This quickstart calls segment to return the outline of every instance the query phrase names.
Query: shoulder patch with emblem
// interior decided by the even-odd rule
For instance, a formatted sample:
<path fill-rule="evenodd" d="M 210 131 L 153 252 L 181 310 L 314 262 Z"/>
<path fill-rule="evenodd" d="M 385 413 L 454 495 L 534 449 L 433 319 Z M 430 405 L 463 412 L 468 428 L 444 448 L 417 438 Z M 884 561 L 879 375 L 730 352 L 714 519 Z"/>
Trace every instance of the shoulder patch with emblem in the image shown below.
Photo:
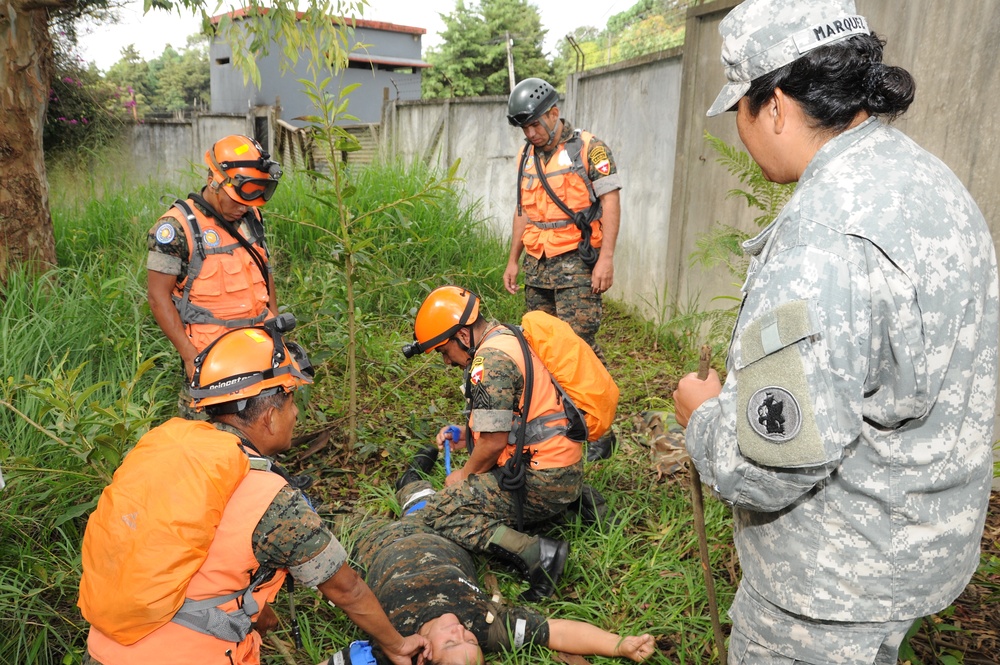
<path fill-rule="evenodd" d="M 782 388 L 775 386 L 758 389 L 750 398 L 747 409 L 747 418 L 752 429 L 761 437 L 775 443 L 781 443 L 791 440 L 799 433 L 802 423 L 802 411 L 794 395 Z"/>
<path fill-rule="evenodd" d="M 608 157 L 607 151 L 604 146 L 595 146 L 590 152 L 588 158 L 591 163 L 598 172 L 607 175 L 610 171 L 610 161 Z"/>
<path fill-rule="evenodd" d="M 816 421 L 814 396 L 823 392 L 824 386 L 807 378 L 805 357 L 810 357 L 815 364 L 811 339 L 819 330 L 809 302 L 803 299 L 785 303 L 758 316 L 744 326 L 731 352 L 737 379 L 737 412 L 736 433 L 740 454 L 759 465 L 780 468 L 802 468 L 823 464 L 837 456 L 839 450 L 827 448 Z"/>
<path fill-rule="evenodd" d="M 164 222 L 156 229 L 155 234 L 156 241 L 160 244 L 169 244 L 176 238 L 176 231 L 172 224 L 168 222 Z"/>
<path fill-rule="evenodd" d="M 474 386 L 480 383 L 483 377 L 484 371 L 483 358 L 480 356 L 476 356 L 473 360 L 470 369 L 470 381 Z"/>
<path fill-rule="evenodd" d="M 205 246 L 212 248 L 219 246 L 221 243 L 221 238 L 217 230 L 213 228 L 207 228 L 203 234 L 203 239 Z"/>

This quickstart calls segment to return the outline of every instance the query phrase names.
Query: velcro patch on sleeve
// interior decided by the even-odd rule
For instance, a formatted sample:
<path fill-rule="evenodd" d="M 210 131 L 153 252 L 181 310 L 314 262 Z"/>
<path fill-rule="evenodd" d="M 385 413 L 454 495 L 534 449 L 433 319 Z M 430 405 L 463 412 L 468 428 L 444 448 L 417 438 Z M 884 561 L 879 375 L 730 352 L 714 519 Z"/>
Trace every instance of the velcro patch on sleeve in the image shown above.
<path fill-rule="evenodd" d="M 741 333 L 736 361 L 737 377 L 737 436 L 741 454 L 761 466 L 793 468 L 815 466 L 825 462 L 824 449 L 816 423 L 802 355 L 809 347 L 809 337 L 817 331 L 808 301 L 794 301 L 780 306 L 750 323 Z"/>

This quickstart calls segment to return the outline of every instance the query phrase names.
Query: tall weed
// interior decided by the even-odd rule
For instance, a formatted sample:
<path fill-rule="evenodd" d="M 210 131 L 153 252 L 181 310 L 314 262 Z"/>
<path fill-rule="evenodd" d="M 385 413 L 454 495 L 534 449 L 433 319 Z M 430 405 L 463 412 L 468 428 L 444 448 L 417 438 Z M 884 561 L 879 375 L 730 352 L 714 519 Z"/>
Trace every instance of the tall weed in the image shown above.
<path fill-rule="evenodd" d="M 143 275 L 144 232 L 151 220 L 138 221 L 134 212 L 154 204 L 148 193 L 141 200 L 124 197 L 88 203 L 76 200 L 65 208 L 54 208 L 58 255 L 63 266 L 37 279 L 23 273 L 13 273 L 5 286 L 4 303 L 0 311 L 3 364 L 0 387 L 0 461 L 7 483 L 0 525 L 0 609 L 0 651 L 14 663 L 44 663 L 79 662 L 84 624 L 75 606 L 79 577 L 79 549 L 85 518 L 127 450 L 154 423 L 168 413 L 177 393 L 176 381 L 162 370 L 174 364 L 166 342 L 157 334 L 146 306 Z"/>

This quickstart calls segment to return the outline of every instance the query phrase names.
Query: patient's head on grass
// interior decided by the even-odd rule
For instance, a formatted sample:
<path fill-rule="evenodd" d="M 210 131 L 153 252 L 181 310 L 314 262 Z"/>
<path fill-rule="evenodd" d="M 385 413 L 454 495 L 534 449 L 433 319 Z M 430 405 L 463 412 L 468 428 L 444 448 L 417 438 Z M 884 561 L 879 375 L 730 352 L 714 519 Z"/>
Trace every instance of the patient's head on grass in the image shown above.
<path fill-rule="evenodd" d="M 427 622 L 418 630 L 419 634 L 427 638 L 431 642 L 432 665 L 482 665 L 484 661 L 483 654 L 476 637 L 461 621 L 455 614 L 445 613 Z"/>

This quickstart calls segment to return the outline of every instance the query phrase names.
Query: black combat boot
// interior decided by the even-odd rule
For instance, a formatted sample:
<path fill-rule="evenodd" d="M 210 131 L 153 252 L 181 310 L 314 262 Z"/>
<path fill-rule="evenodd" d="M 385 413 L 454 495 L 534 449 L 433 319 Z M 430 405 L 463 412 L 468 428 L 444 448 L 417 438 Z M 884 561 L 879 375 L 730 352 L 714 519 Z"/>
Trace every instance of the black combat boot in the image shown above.
<path fill-rule="evenodd" d="M 610 458 L 616 448 L 617 438 L 613 429 L 610 429 L 596 441 L 587 443 L 587 456 L 586 458 L 588 462 L 593 462 L 598 460 Z"/>
<path fill-rule="evenodd" d="M 431 445 L 422 449 L 415 455 L 408 468 L 396 482 L 395 487 L 398 491 L 408 484 L 420 480 L 432 470 L 437 460 L 439 452 L 436 445 Z"/>
<path fill-rule="evenodd" d="M 579 515 L 582 523 L 586 525 L 595 524 L 605 529 L 616 526 L 619 521 L 618 513 L 610 508 L 602 494 L 597 490 L 588 484 L 583 484 L 580 497 L 568 506 L 568 510 L 575 512 Z"/>
<path fill-rule="evenodd" d="M 295 476 L 291 476 L 287 481 L 292 488 L 304 491 L 310 488 L 314 482 L 312 476 L 305 474 L 300 474 Z"/>
<path fill-rule="evenodd" d="M 570 547 L 567 542 L 539 536 L 530 536 L 501 525 L 488 544 L 488 551 L 523 575 L 530 583 L 530 588 L 520 595 L 523 600 L 532 602 L 552 594 L 564 569 Z"/>
<path fill-rule="evenodd" d="M 522 599 L 529 602 L 533 602 L 552 595 L 564 569 L 568 555 L 569 547 L 568 542 L 543 537 L 539 537 L 539 562 L 530 569 L 528 577 L 531 587 L 520 595 Z"/>

